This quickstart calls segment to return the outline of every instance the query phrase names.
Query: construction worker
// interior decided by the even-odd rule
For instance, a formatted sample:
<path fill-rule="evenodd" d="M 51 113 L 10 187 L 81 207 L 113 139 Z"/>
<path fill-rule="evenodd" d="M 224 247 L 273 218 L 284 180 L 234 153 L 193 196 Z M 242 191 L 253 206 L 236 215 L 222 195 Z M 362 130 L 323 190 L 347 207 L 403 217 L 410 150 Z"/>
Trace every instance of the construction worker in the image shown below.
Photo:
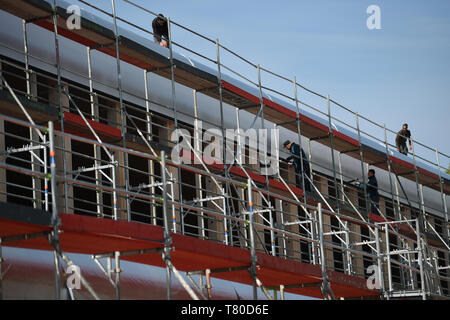
<path fill-rule="evenodd" d="M 305 153 L 299 144 L 286 140 L 283 144 L 284 148 L 288 150 L 291 155 L 286 160 L 289 165 L 294 165 L 295 169 L 296 181 L 296 186 L 302 189 L 302 190 L 310 192 L 311 190 L 310 182 L 307 177 L 309 177 L 310 169 L 308 160 Z M 303 185 L 302 181 L 304 178 L 304 187 L 301 186 Z M 300 162 L 300 157 L 304 161 Z M 303 173 L 306 173 L 304 177 L 303 178 Z M 301 167 L 303 162 L 303 168 Z"/>
<path fill-rule="evenodd" d="M 397 150 L 401 153 L 407 155 L 408 153 L 408 149 L 406 145 L 406 141 L 409 140 L 409 147 L 412 151 L 411 133 L 408 129 L 408 124 L 405 123 L 400 131 L 397 133 L 396 140 L 395 139 Z"/>
<path fill-rule="evenodd" d="M 167 21 L 163 14 L 159 14 L 152 22 L 153 33 L 155 42 L 166 48 L 168 47 L 168 41 L 169 37 L 168 32 L 168 28 Z"/>
<path fill-rule="evenodd" d="M 378 185 L 377 180 L 375 176 L 375 170 L 371 168 L 368 172 L 368 181 L 366 187 L 362 182 L 360 185 L 361 188 L 365 188 L 371 204 L 371 211 L 373 214 L 380 215 L 379 212 L 379 201 L 380 197 L 378 191 Z"/>

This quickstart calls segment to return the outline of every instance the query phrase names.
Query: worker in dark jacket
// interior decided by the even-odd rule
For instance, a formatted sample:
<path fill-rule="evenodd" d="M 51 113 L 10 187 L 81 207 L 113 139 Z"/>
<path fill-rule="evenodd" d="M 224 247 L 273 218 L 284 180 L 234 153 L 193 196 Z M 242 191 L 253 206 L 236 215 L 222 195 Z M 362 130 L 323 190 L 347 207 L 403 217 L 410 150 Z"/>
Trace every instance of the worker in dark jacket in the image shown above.
<path fill-rule="evenodd" d="M 294 165 L 296 174 L 296 186 L 306 191 L 310 192 L 311 190 L 310 182 L 307 177 L 309 177 L 310 169 L 309 163 L 305 153 L 299 144 L 286 140 L 283 145 L 289 151 L 291 155 L 285 160 Z M 305 177 L 303 177 L 303 173 L 305 173 Z M 303 183 L 304 179 L 304 187 L 302 187 Z M 302 159 L 302 162 L 299 160 Z"/>
<path fill-rule="evenodd" d="M 409 141 L 409 146 L 412 151 L 411 133 L 408 129 L 408 125 L 405 123 L 400 131 L 397 133 L 396 140 L 395 139 L 397 150 L 401 153 L 407 155 L 408 153 L 408 149 L 406 143 L 408 139 Z"/>
<path fill-rule="evenodd" d="M 378 185 L 377 180 L 375 176 L 375 171 L 374 169 L 370 169 L 368 173 L 368 181 L 366 187 L 364 184 L 360 184 L 360 187 L 365 188 L 371 204 L 371 212 L 377 215 L 381 215 L 379 213 L 379 201 L 380 197 L 378 191 Z"/>
<path fill-rule="evenodd" d="M 168 46 L 168 41 L 169 37 L 168 32 L 168 27 L 166 18 L 161 14 L 159 14 L 152 22 L 153 33 L 154 37 L 154 41 L 162 46 L 167 48 Z"/>

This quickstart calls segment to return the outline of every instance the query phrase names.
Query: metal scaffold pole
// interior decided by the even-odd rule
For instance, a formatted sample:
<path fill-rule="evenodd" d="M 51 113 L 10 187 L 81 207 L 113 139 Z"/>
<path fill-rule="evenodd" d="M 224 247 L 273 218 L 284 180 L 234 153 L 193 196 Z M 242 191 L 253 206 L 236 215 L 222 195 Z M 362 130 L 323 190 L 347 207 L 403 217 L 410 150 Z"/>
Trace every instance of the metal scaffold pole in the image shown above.
<path fill-rule="evenodd" d="M 384 130 L 385 141 L 386 153 L 386 163 L 387 161 L 389 179 L 390 185 L 390 190 L 391 196 L 392 206 L 394 209 L 394 213 L 397 220 L 399 220 L 402 218 L 401 215 L 400 208 L 396 206 L 395 205 L 394 193 L 394 189 L 392 177 L 392 173 L 389 147 L 387 135 L 387 132 L 386 125 L 383 126 Z"/>
<path fill-rule="evenodd" d="M 60 281 L 61 283 L 60 270 L 60 264 L 58 251 L 59 245 L 59 230 L 58 230 L 60 222 L 58 212 L 57 204 L 57 200 L 56 193 L 57 195 L 56 168 L 55 154 L 54 135 L 53 122 L 49 121 L 48 124 L 49 134 L 50 162 L 51 186 L 52 192 L 51 196 L 52 200 L 52 216 L 51 220 L 52 226 L 52 232 L 50 236 L 50 242 L 55 249 L 53 253 L 54 253 L 55 272 L 55 281 L 56 299 L 60 300 L 61 296 Z"/>
<path fill-rule="evenodd" d="M 197 153 L 201 154 L 202 144 L 202 128 L 198 119 L 197 93 L 197 90 L 193 90 L 193 95 L 194 117 L 194 148 Z M 197 174 L 196 173 L 195 177 L 197 189 L 196 191 L 196 195 L 199 199 L 203 199 L 203 186 L 202 179 L 201 175 Z M 200 229 L 201 227 L 200 233 L 203 240 L 206 236 L 205 227 L 205 222 L 204 213 L 200 211 L 200 218 L 199 216 L 200 224 Z M 203 201 L 199 201 L 199 207 L 203 207 Z"/>
<path fill-rule="evenodd" d="M 426 300 L 425 282 L 424 263 L 422 245 L 421 232 L 420 234 L 421 230 L 420 218 L 416 218 L 416 230 L 417 239 L 416 237 L 417 244 L 418 258 L 418 262 L 420 274 L 421 290 L 422 300 Z"/>
<path fill-rule="evenodd" d="M 415 178 L 417 193 L 417 199 L 419 206 L 420 226 L 420 230 L 426 231 L 427 226 L 425 222 L 426 220 L 424 203 L 420 200 L 424 198 L 422 198 L 421 189 L 421 185 L 419 180 L 418 171 L 416 164 L 415 146 L 411 137 L 410 140 L 412 148 L 412 152 L 414 169 Z"/>
<path fill-rule="evenodd" d="M 169 57 L 171 77 L 171 84 L 172 106 L 173 110 L 174 120 L 175 129 L 179 129 L 178 122 L 177 104 L 176 100 L 175 79 L 175 68 L 173 58 L 173 48 L 172 27 L 170 19 L 171 18 L 167 18 L 167 22 L 168 34 L 169 38 L 168 41 Z M 183 201 L 183 190 L 181 182 L 182 182 L 182 175 L 181 168 L 177 166 L 178 179 L 178 183 L 179 187 L 178 190 L 178 194 L 180 201 Z M 184 215 L 184 209 L 180 207 L 180 216 L 183 217 Z M 181 219 L 181 228 L 184 228 L 184 219 Z"/>
<path fill-rule="evenodd" d="M 382 294 L 385 294 L 385 285 L 384 281 L 383 264 L 382 245 L 381 239 L 380 236 L 379 228 L 377 225 L 375 228 L 375 239 L 377 258 L 377 277 L 374 278 L 380 282 L 376 284 L 381 291 Z"/>
<path fill-rule="evenodd" d="M 257 259 L 255 249 L 254 233 L 254 229 L 253 222 L 254 224 L 253 204 L 252 187 L 251 180 L 250 177 L 247 181 L 248 196 L 249 216 L 248 220 L 249 222 L 250 247 L 251 260 L 250 275 L 253 280 L 253 300 L 258 300 L 257 286 L 256 269 Z"/>
<path fill-rule="evenodd" d="M 95 94 L 93 90 L 92 68 L 91 61 L 91 48 L 88 46 L 86 47 L 87 51 L 88 70 L 89 86 L 89 93 L 91 112 L 91 119 L 95 121 L 97 118 L 99 113 L 98 111 L 98 107 L 96 109 L 96 105 L 98 106 L 98 100 L 97 105 L 95 99 Z M 97 216 L 103 216 L 102 210 L 103 202 L 103 197 L 101 192 L 98 190 L 96 191 L 97 211 Z M 94 162 L 96 167 L 99 167 L 101 164 L 101 151 L 99 146 L 94 146 L 94 158 L 95 158 Z M 101 175 L 99 170 L 95 170 L 95 180 L 97 185 L 100 185 L 101 179 Z"/>
<path fill-rule="evenodd" d="M 363 191 L 364 189 L 364 193 L 366 208 L 366 213 L 368 217 L 370 210 L 369 208 L 371 207 L 369 201 L 366 185 L 367 184 L 366 180 L 366 176 L 364 168 L 364 161 L 363 152 L 361 146 L 362 146 L 361 139 L 361 133 L 359 121 L 359 117 L 358 113 L 355 113 L 356 118 L 356 122 L 358 137 L 359 151 L 360 157 L 360 161 L 362 174 L 362 178 L 364 186 Z"/>
<path fill-rule="evenodd" d="M 144 72 L 144 85 L 145 101 L 146 115 L 146 119 L 147 138 L 150 142 L 153 140 L 152 129 L 152 115 L 150 107 L 149 95 L 148 74 L 147 68 Z M 155 165 L 154 161 L 149 160 L 148 163 L 150 174 L 150 184 L 153 185 L 155 184 Z M 153 199 L 151 202 L 151 208 L 152 224 L 157 225 L 156 218 L 156 204 Z M 155 187 L 151 187 L 151 193 L 155 195 Z"/>
<path fill-rule="evenodd" d="M 172 300 L 172 278 L 171 260 L 170 247 L 172 243 L 172 239 L 170 233 L 170 223 L 168 214 L 167 209 L 168 204 L 167 199 L 167 190 L 166 167 L 166 157 L 165 152 L 163 149 L 161 152 L 161 171 L 163 187 L 163 208 L 164 238 L 164 248 L 163 259 L 166 264 L 166 271 L 167 293 L 167 300 Z"/>
<path fill-rule="evenodd" d="M 229 169 L 231 169 L 232 163 L 229 164 L 227 154 L 228 154 L 226 137 L 225 120 L 224 116 L 223 99 L 222 76 L 221 66 L 220 51 L 220 47 L 219 40 L 217 37 L 216 42 L 216 49 L 217 57 L 216 55 L 217 63 L 217 67 L 218 89 L 219 97 L 220 117 L 220 121 L 222 136 L 222 159 L 224 168 L 223 172 L 226 177 L 229 173 Z M 223 201 L 224 208 L 223 208 L 225 215 L 231 215 L 230 197 L 227 197 L 223 187 L 222 189 Z M 228 225 L 225 225 L 225 239 L 228 232 L 232 240 L 233 235 L 232 224 Z M 229 183 L 226 183 L 226 189 L 231 192 Z M 229 168 L 226 166 L 229 165 Z M 230 242 L 233 243 L 233 240 Z M 233 160 L 234 163 L 234 157 Z"/>
<path fill-rule="evenodd" d="M 306 205 L 307 199 L 307 193 L 305 189 L 305 179 L 304 175 L 306 174 L 304 170 L 303 158 L 302 153 L 304 152 L 303 149 L 301 138 L 301 123 L 299 105 L 298 94 L 296 78 L 295 75 L 293 81 L 294 89 L 294 93 L 296 109 L 297 134 L 300 148 L 302 150 L 300 156 L 301 171 L 302 173 L 301 179 L 303 194 L 303 201 Z M 311 173 L 307 173 L 308 175 Z M 313 182 L 312 180 L 311 183 Z"/>
<path fill-rule="evenodd" d="M 217 63 L 218 87 L 219 97 L 220 119 L 220 126 L 222 134 L 222 160 L 224 165 L 228 164 L 227 163 L 226 150 L 227 150 L 226 145 L 225 123 L 224 122 L 223 99 L 222 86 L 222 79 L 220 56 L 220 50 L 219 39 L 216 39 L 216 43 Z M 226 166 L 224 166 L 224 170 L 226 170 Z"/>
<path fill-rule="evenodd" d="M 329 127 L 330 146 L 333 171 L 333 177 L 335 193 L 337 212 L 339 215 L 340 213 L 339 190 L 337 180 L 335 160 L 334 151 L 334 136 L 332 126 L 331 107 L 329 94 L 327 96 L 328 113 Z"/>
<path fill-rule="evenodd" d="M 335 299 L 334 295 L 328 282 L 327 267 L 325 251 L 324 228 L 322 205 L 319 201 L 317 210 L 318 212 L 319 231 L 320 253 L 321 268 L 322 280 L 322 292 L 324 299 Z"/>
<path fill-rule="evenodd" d="M 62 92 L 61 71 L 61 67 L 59 47 L 57 17 L 56 0 L 53 0 L 52 11 L 53 26 L 55 46 L 55 53 L 57 76 L 57 82 L 59 101 L 59 107 L 60 129 L 64 133 L 64 114 L 62 98 Z M 68 199 L 68 187 L 66 181 L 63 182 L 64 188 L 65 212 L 69 212 Z M 65 181 L 67 171 L 66 158 L 64 155 L 64 152 L 62 152 L 63 176 Z M 61 145 L 64 146 L 64 138 L 65 137 L 61 136 Z"/>
<path fill-rule="evenodd" d="M 261 128 L 260 133 L 258 138 L 261 146 L 261 142 L 266 148 L 258 151 L 263 153 L 263 161 L 259 160 L 259 166 L 261 169 L 261 163 L 265 166 L 267 165 L 267 139 L 265 126 L 264 109 L 265 104 L 264 103 L 262 90 L 261 73 L 261 68 L 259 64 L 257 66 L 258 77 L 259 99 L 260 99 L 261 111 L 260 115 L 261 121 Z M 270 198 L 269 181 L 267 173 L 267 167 L 264 171 L 266 190 L 270 200 Z M 260 156 L 259 154 L 258 157 Z"/>
<path fill-rule="evenodd" d="M 25 61 L 26 86 L 26 94 L 28 99 L 37 100 L 34 96 L 31 91 L 30 74 L 32 72 L 29 68 L 29 54 L 27 32 L 27 24 L 26 20 L 22 20 L 24 45 Z M 41 198 L 40 194 L 37 190 L 41 184 L 39 179 L 32 177 L 33 200 L 34 199 L 33 203 L 33 207 L 37 208 Z M 33 171 L 41 170 L 38 165 L 37 166 L 35 161 L 37 157 L 32 150 L 30 153 L 32 162 L 31 166 Z M 31 127 L 29 130 L 31 143 L 30 146 L 33 147 L 33 135 L 34 131 Z M 43 156 L 46 157 L 46 149 Z M 45 183 L 47 186 L 47 179 L 45 179 Z M 45 200 L 45 207 L 47 207 L 47 203 Z M 44 165 L 46 169 L 46 164 L 44 164 Z"/>
<path fill-rule="evenodd" d="M 116 296 L 117 300 L 119 300 L 121 299 L 120 280 L 120 275 L 121 271 L 120 266 L 120 253 L 121 252 L 117 251 L 115 253 L 115 276 L 116 274 L 115 282 Z"/>
<path fill-rule="evenodd" d="M 114 32 L 116 55 L 117 75 L 120 109 L 121 122 L 122 142 L 123 148 L 126 148 L 126 141 L 125 137 L 126 131 L 126 124 L 125 107 L 123 101 L 123 90 L 122 85 L 121 66 L 120 68 L 121 60 L 120 62 L 119 37 L 120 37 L 118 33 L 117 22 L 115 6 L 115 1 L 111 0 L 113 21 L 114 27 Z M 123 162 L 124 178 L 126 194 L 126 210 L 127 220 L 131 222 L 131 216 L 130 201 L 128 193 L 129 189 L 129 178 L 128 159 L 128 155 L 124 153 L 123 156 Z"/>

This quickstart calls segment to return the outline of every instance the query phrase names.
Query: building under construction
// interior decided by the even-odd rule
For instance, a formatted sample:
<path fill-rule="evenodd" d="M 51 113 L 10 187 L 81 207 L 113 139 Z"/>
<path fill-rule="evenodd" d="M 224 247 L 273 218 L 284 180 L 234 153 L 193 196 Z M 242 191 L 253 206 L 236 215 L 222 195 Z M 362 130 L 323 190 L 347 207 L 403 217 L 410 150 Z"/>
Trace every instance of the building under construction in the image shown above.
<path fill-rule="evenodd" d="M 450 192 L 450 176 L 444 172 L 450 156 L 412 139 L 413 151 L 408 156 L 399 153 L 393 144 L 396 132 L 347 108 L 326 95 L 317 93 L 290 79 L 249 61 L 220 43 L 167 18 L 169 36 L 167 49 L 154 42 L 150 25 L 140 26 L 133 23 L 135 15 L 151 22 L 157 14 L 128 0 L 121 1 L 134 15 L 128 18 L 115 10 L 115 0 L 106 11 L 86 1 L 22 0 L 1 0 L 0 71 L 0 297 L 7 297 L 5 265 L 8 259 L 2 259 L 2 247 L 23 248 L 30 258 L 37 249 L 53 252 L 54 277 L 52 298 L 60 299 L 64 292 L 77 299 L 77 290 L 67 286 L 63 268 L 77 264 L 69 254 L 89 255 L 101 269 L 114 292 L 109 298 L 121 298 L 121 260 L 166 268 L 165 291 L 158 299 L 174 298 L 172 285 L 181 285 L 191 299 L 214 299 L 214 280 L 220 279 L 253 286 L 252 298 L 283 299 L 289 293 L 324 299 L 448 299 L 450 295 L 448 196 Z M 233 158 L 224 165 L 223 154 L 208 160 L 201 152 L 211 140 L 203 133 L 214 128 L 226 138 L 226 129 L 243 130 L 253 129 L 279 129 L 279 135 L 270 152 L 252 149 L 250 138 L 240 135 L 230 144 L 222 140 L 224 147 L 232 150 Z M 295 170 L 282 160 L 288 156 L 280 146 L 286 138 L 299 143 L 306 152 L 310 165 L 309 175 L 302 175 L 311 183 L 311 192 L 304 192 L 296 182 Z M 372 212 L 367 192 L 358 182 L 367 183 L 367 170 L 376 169 L 381 198 L 378 212 Z M 174 161 L 174 131 L 188 133 L 182 157 L 194 161 L 190 163 Z M 67 21 L 74 13 L 67 9 L 73 4 L 88 6 L 90 11 L 80 11 L 80 28 L 71 28 Z M 274 157 L 279 161 L 275 173 L 262 174 L 263 163 L 248 161 L 252 158 Z M 80 281 L 92 298 L 106 298 L 81 272 Z M 183 33 L 192 41 L 185 43 L 171 35 Z M 277 83 L 276 89 L 264 84 Z"/>

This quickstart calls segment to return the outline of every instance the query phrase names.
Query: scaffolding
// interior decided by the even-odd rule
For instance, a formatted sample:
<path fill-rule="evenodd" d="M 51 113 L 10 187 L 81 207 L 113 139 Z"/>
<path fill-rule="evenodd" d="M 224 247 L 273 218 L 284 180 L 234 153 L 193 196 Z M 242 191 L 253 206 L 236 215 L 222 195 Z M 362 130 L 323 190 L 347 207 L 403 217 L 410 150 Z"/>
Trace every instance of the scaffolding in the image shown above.
<path fill-rule="evenodd" d="M 64 225 L 59 215 L 72 213 L 131 223 L 142 222 L 162 228 L 163 232 L 155 247 L 92 253 L 92 258 L 116 291 L 116 297 L 120 299 L 120 259 L 128 256 L 157 255 L 166 268 L 167 299 L 172 299 L 172 275 L 176 277 L 192 299 L 212 299 L 212 275 L 253 285 L 253 299 L 258 299 L 258 288 L 267 299 L 276 299 L 278 290 L 283 300 L 285 291 L 330 299 L 374 296 L 384 299 L 409 298 L 449 298 L 449 226 L 446 199 L 450 189 L 450 181 L 442 176 L 441 158 L 450 157 L 413 139 L 412 163 L 394 156 L 388 137 L 395 132 L 300 84 L 243 58 L 220 43 L 167 18 L 169 34 L 167 56 L 163 56 L 151 48 L 143 48 L 119 32 L 118 23 L 150 36 L 152 32 L 117 15 L 113 1 L 109 12 L 86 1 L 78 1 L 111 19 L 113 28 L 108 29 L 81 16 L 83 31 L 74 36 L 65 26 L 66 10 L 53 3 L 23 1 L 21 11 L 9 0 L 1 4 L 2 9 L 22 19 L 24 47 L 21 51 L 2 43 L 2 47 L 24 56 L 24 63 L 1 57 L 1 74 L 2 104 L 0 117 L 2 125 L 0 174 L 1 180 L 0 201 L 5 202 L 30 201 L 33 208 L 51 213 L 48 230 L 28 234 L 0 236 L 0 246 L 19 240 L 25 241 L 45 236 L 54 253 L 56 298 L 60 299 L 60 259 L 68 266 L 74 264 L 61 249 L 59 235 Z M 299 184 L 294 172 L 280 161 L 279 141 L 275 142 L 276 174 L 260 174 L 261 164 L 247 165 L 255 157 L 266 159 L 272 155 L 247 145 L 243 131 L 253 128 L 259 119 L 263 130 L 272 123 L 274 128 L 283 128 L 297 134 L 299 145 L 306 137 L 310 172 L 302 175 Z M 189 284 L 173 262 L 173 250 L 177 248 L 175 235 L 191 236 L 214 243 L 242 249 L 249 254 L 247 263 L 222 267 L 206 267 L 200 270 L 184 269 Z M 367 191 L 352 184 L 358 177 L 347 177 L 342 170 L 342 154 L 360 161 L 362 182 L 365 186 L 368 165 L 387 171 L 391 190 L 383 190 L 385 207 L 372 212 Z M 93 78 L 91 57 L 92 49 L 111 56 L 116 60 L 117 87 L 113 96 L 94 89 L 94 84 L 109 86 Z M 31 22 L 54 33 L 56 67 L 41 57 L 33 56 L 28 50 L 27 27 Z M 69 70 L 61 64 L 59 40 L 62 35 L 87 47 L 88 76 Z M 294 260 L 312 266 L 310 278 L 288 282 L 276 272 L 267 271 L 268 255 L 287 264 Z M 144 96 L 136 96 L 123 88 L 121 65 L 124 61 L 143 69 Z M 204 133 L 200 121 L 221 132 L 224 152 L 212 161 L 202 154 L 202 145 L 211 141 L 201 139 Z M 149 93 L 149 72 L 171 80 L 171 104 L 165 105 L 152 100 Z M 174 40 L 173 33 L 176 28 L 209 43 L 216 55 L 212 59 Z M 198 93 L 217 99 L 219 106 L 219 125 L 200 118 L 197 103 Z M 188 115 L 177 109 L 176 83 L 193 89 L 193 113 Z M 236 107 L 236 128 L 239 133 L 236 144 L 227 145 L 224 104 Z M 194 160 L 194 164 L 180 163 L 169 157 L 175 147 L 173 132 L 181 132 L 188 149 L 182 156 Z M 175 48 L 189 53 L 214 67 L 214 76 L 179 60 Z M 439 192 L 442 200 L 441 217 L 431 215 L 426 204 L 423 187 Z M 311 142 L 329 147 L 331 167 L 325 167 L 313 159 Z M 257 80 L 253 81 L 224 64 L 225 56 L 238 60 L 256 73 Z M 293 90 L 288 93 L 263 86 L 263 76 L 274 77 Z M 6 171 L 29 176 L 32 185 L 16 183 L 7 178 Z M 374 137 L 361 129 L 362 120 L 382 131 L 383 139 Z M 299 98 L 299 90 L 304 94 L 326 104 L 325 112 Z M 416 183 L 417 201 L 409 199 L 403 185 L 406 180 Z M 244 111 L 255 115 L 249 128 L 241 128 L 240 117 Z M 151 18 L 157 14 L 128 0 L 123 0 L 126 4 Z M 365 289 L 368 268 L 375 265 L 375 286 Z M 55 69 L 55 74 L 32 68 L 30 58 Z M 63 78 L 63 72 L 87 79 L 88 87 Z M 419 146 L 435 154 L 436 163 L 417 154 Z M 267 93 L 295 104 L 295 111 L 283 107 Z M 300 109 L 300 105 L 325 118 L 327 125 Z M 365 143 L 368 137 L 385 147 L 384 153 Z M 99 296 L 83 276 L 80 280 L 96 300 Z M 354 119 L 354 126 L 332 114 L 332 110 Z M 229 73 L 246 83 L 240 88 L 230 81 Z M 336 127 L 335 122 L 354 132 L 354 137 L 348 136 Z M 349 289 L 344 289 L 338 279 L 341 274 L 347 276 Z M 127 101 L 126 97 L 134 96 L 144 102 L 141 106 Z M 193 116 L 193 125 L 180 120 L 180 116 Z M 312 188 L 311 193 L 301 189 L 307 180 Z M 226 150 L 233 153 L 232 163 L 226 162 Z M 152 104 L 164 109 L 165 113 L 153 111 Z M 26 128 L 27 135 L 13 130 L 19 127 Z M 188 134 L 193 132 L 195 138 L 193 146 Z M 107 258 L 106 268 L 98 259 Z M 0 294 L 2 269 L 0 255 Z M 14 128 L 6 130 L 6 123 Z M 199 276 L 198 284 L 192 276 Z"/>

